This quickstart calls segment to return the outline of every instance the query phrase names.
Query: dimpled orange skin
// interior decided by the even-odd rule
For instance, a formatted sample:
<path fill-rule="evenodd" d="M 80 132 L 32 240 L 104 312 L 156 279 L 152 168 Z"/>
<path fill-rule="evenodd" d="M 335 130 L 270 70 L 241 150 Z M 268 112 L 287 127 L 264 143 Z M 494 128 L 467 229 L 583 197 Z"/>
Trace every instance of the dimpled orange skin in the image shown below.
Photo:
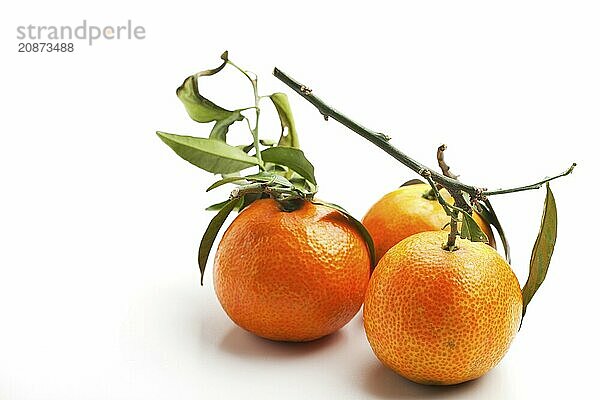
<path fill-rule="evenodd" d="M 443 208 L 436 200 L 429 200 L 422 196 L 430 190 L 429 184 L 416 184 L 414 185 L 404 186 L 383 196 L 380 200 L 373 205 L 364 217 L 362 222 L 372 236 L 375 245 L 376 259 L 379 260 L 393 246 L 405 238 L 416 233 L 427 231 L 441 230 L 450 220 Z M 491 246 L 495 248 L 494 237 L 490 227 L 477 213 L 473 213 L 473 217 L 488 238 Z M 452 205 L 453 199 L 446 190 L 441 190 L 442 197 Z"/>
<path fill-rule="evenodd" d="M 269 339 L 283 341 L 310 341 L 335 332 L 351 320 L 361 307 L 370 275 L 370 265 L 368 248 L 360 235 L 343 214 L 324 206 L 306 202 L 298 210 L 287 212 L 280 210 L 278 203 L 271 199 L 263 199 L 254 202 L 240 213 L 225 232 L 217 250 L 214 266 L 214 285 L 218 299 L 229 317 L 239 326 L 259 336 Z"/>
<path fill-rule="evenodd" d="M 418 383 L 440 385 L 456 384 L 478 378 L 495 366 L 506 352 L 519 327 L 522 310 L 522 296 L 518 280 L 508 265 L 496 251 L 487 245 L 458 239 L 459 250 L 451 252 L 441 249 L 447 238 L 447 233 L 442 231 L 418 233 L 402 241 L 387 252 L 375 269 L 367 290 L 364 309 L 364 325 L 368 340 L 376 356 L 387 366 L 406 378 Z"/>

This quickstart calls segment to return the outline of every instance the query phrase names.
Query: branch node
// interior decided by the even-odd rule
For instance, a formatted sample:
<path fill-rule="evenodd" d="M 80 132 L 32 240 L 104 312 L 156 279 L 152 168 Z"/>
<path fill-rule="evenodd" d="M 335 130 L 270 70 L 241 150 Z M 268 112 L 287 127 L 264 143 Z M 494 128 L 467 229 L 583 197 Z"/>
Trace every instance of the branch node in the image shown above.
<path fill-rule="evenodd" d="M 303 94 L 308 95 L 312 94 L 312 89 L 311 89 L 304 85 L 301 85 L 300 90 Z"/>
<path fill-rule="evenodd" d="M 421 168 L 418 173 L 422 176 L 428 178 L 426 177 L 431 177 L 431 171 L 427 170 L 429 169 Z"/>

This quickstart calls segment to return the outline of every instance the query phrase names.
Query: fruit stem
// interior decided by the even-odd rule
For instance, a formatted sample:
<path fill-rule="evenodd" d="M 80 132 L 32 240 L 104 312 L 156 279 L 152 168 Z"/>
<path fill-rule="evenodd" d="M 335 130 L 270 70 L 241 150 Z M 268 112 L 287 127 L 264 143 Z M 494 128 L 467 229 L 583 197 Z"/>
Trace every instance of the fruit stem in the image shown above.
<path fill-rule="evenodd" d="M 457 210 L 452 210 L 450 225 L 451 230 L 448 236 L 448 241 L 443 247 L 445 250 L 452 251 L 459 249 L 456 243 L 456 238 L 458 234 L 458 220 L 459 214 Z M 438 163 L 443 175 L 452 179 L 458 180 L 458 176 L 450 171 L 450 167 L 445 160 L 444 153 L 447 147 L 444 143 L 438 147 L 436 155 Z M 470 214 L 472 214 L 472 209 L 464 198 L 461 191 L 453 190 L 449 192 L 452 196 L 455 204 Z M 432 188 L 433 191 L 438 191 L 438 187 L 434 185 Z"/>
<path fill-rule="evenodd" d="M 447 243 L 441 246 L 443 249 L 449 251 L 454 251 L 460 249 L 456 243 L 456 239 L 458 235 L 458 224 L 459 212 L 457 207 L 454 207 L 447 203 L 440 193 L 435 182 L 433 181 L 430 171 L 424 171 L 423 175 L 427 180 L 431 187 L 431 191 L 427 194 L 433 194 L 435 198 L 440 204 L 450 218 L 450 234 L 449 232 Z M 456 204 L 460 204 L 460 200 L 466 204 L 465 200 L 460 193 L 455 191 L 453 197 Z M 461 200 L 455 196 L 456 193 L 460 194 Z"/>
<path fill-rule="evenodd" d="M 390 137 L 382 133 L 375 132 L 357 123 L 326 104 L 320 99 L 314 95 L 312 90 L 292 78 L 277 68 L 273 71 L 274 76 L 296 92 L 306 100 L 316 107 L 326 120 L 332 118 L 371 142 L 383 150 L 391 156 L 415 172 L 424 177 L 424 172 L 428 171 L 432 180 L 447 189 L 450 193 L 464 191 L 474 200 L 485 200 L 486 196 L 524 191 L 541 188 L 545 183 L 557 178 L 570 174 L 576 165 L 575 162 L 565 171 L 555 176 L 543 179 L 536 183 L 528 185 L 507 189 L 489 190 L 462 183 L 455 179 L 443 175 L 434 171 L 400 151 L 389 143 Z"/>

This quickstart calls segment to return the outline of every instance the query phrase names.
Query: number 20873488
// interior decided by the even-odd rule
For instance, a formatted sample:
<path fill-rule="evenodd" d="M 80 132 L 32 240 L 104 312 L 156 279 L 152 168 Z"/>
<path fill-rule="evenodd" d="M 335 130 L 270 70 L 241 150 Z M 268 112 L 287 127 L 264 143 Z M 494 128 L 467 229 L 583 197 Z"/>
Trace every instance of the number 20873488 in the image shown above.
<path fill-rule="evenodd" d="M 58 53 L 65 53 L 74 51 L 74 44 L 70 42 L 69 43 L 63 42 L 59 43 L 33 42 L 19 42 L 18 45 L 18 53 L 40 53 L 44 52 L 51 53 L 53 52 Z"/>

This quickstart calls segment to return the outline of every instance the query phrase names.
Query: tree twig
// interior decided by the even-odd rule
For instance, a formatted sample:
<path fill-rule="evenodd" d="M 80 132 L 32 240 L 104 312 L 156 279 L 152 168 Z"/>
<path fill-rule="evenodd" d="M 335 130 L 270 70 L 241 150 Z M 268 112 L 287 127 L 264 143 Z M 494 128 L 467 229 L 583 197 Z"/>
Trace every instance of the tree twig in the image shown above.
<path fill-rule="evenodd" d="M 450 172 L 450 168 L 447 164 L 444 158 L 444 152 L 447 148 L 446 144 L 443 144 L 438 147 L 437 152 L 437 158 L 438 164 L 440 168 L 442 171 L 443 175 L 453 179 L 458 179 L 458 176 Z"/>
<path fill-rule="evenodd" d="M 389 143 L 390 137 L 385 134 L 373 131 L 357 123 L 333 108 L 329 106 L 316 96 L 311 89 L 295 80 L 277 68 L 273 71 L 274 76 L 300 95 L 318 109 L 325 119 L 332 118 L 371 142 L 383 150 L 410 169 L 422 176 L 425 171 L 429 171 L 432 180 L 446 188 L 450 193 L 453 191 L 462 191 L 466 193 L 473 199 L 482 200 L 487 196 L 499 194 L 518 192 L 526 190 L 538 189 L 545 183 L 551 180 L 570 174 L 576 165 L 574 162 L 569 169 L 562 173 L 553 177 L 544 179 L 534 184 L 514 188 L 493 190 L 489 191 L 485 189 L 462 183 L 457 180 L 438 173 L 429 168 L 400 151 Z"/>
<path fill-rule="evenodd" d="M 570 174 L 573 170 L 577 164 L 573 163 L 568 169 L 561 173 L 557 175 L 551 177 L 547 177 L 540 181 L 536 183 L 519 187 L 507 189 L 500 189 L 489 191 L 485 191 L 482 193 L 486 196 L 501 194 L 511 193 L 529 190 L 538 189 L 542 187 L 546 183 L 553 180 Z"/>

